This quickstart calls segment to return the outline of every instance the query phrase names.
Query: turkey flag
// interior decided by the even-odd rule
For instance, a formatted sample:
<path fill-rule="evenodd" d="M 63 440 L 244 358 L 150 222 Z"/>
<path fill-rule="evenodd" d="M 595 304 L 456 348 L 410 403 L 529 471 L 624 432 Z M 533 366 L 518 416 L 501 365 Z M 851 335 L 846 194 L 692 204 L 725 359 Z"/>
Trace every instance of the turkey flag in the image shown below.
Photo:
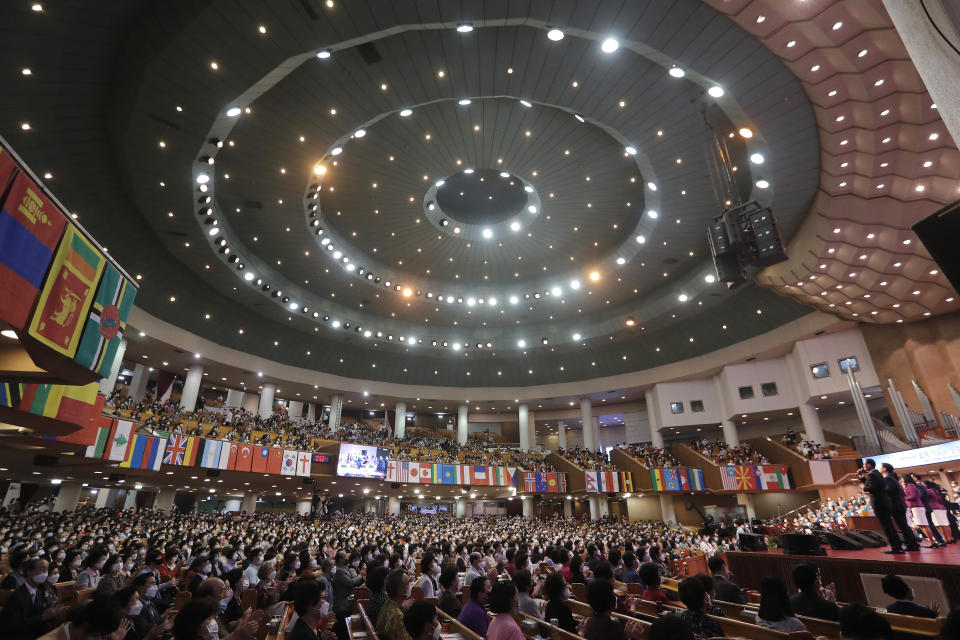
<path fill-rule="evenodd" d="M 239 451 L 236 462 L 235 470 L 244 471 L 251 471 L 253 456 L 253 447 L 249 445 L 239 445 Z"/>

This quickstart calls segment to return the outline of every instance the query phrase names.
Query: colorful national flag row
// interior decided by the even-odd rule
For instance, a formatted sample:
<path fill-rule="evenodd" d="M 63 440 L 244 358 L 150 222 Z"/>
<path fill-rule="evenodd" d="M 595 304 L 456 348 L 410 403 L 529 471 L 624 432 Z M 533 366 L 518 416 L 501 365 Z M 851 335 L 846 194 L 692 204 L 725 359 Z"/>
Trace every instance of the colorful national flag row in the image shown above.
<path fill-rule="evenodd" d="M 585 471 L 585 488 L 587 492 L 603 492 L 607 493 L 628 492 L 633 492 L 632 474 L 628 472 L 598 471 Z"/>
<path fill-rule="evenodd" d="M 203 468 L 309 477 L 311 472 L 312 453 L 248 444 L 242 444 L 185 435 L 160 432 L 153 434 L 137 434 L 137 423 L 116 419 L 108 419 L 108 424 L 100 424 L 94 442 L 86 448 L 85 457 L 100 458 L 118 462 L 121 468 L 151 469 L 158 470 L 162 464 L 177 466 L 198 466 Z"/>
<path fill-rule="evenodd" d="M 529 493 L 567 493 L 567 474 L 562 472 L 523 472 L 523 479 L 522 486 L 518 487 L 521 491 Z"/>
<path fill-rule="evenodd" d="M 116 359 L 122 357 L 119 349 L 136 293 L 136 286 L 108 261 L 101 251 L 91 242 L 23 168 L 18 165 L 8 150 L 0 147 L 0 317 L 19 331 L 25 331 L 42 344 L 103 377 L 107 377 Z"/>
<path fill-rule="evenodd" d="M 0 407 L 13 409 L 39 416 L 78 425 L 82 428 L 74 433 L 54 438 L 60 441 L 70 442 L 78 444 L 87 444 L 95 432 L 105 400 L 104 396 L 98 395 L 98 384 L 94 382 L 87 385 L 78 386 L 41 383 L 0 383 Z"/>
<path fill-rule="evenodd" d="M 696 468 L 651 468 L 650 472 L 654 491 L 704 491 L 706 487 L 702 469 Z"/>
<path fill-rule="evenodd" d="M 393 460 L 388 460 L 385 480 L 389 482 L 410 483 L 444 484 L 495 486 L 517 486 L 519 469 L 515 467 L 501 467 L 448 464 L 439 464 Z"/>
<path fill-rule="evenodd" d="M 740 491 L 775 491 L 788 490 L 794 488 L 790 476 L 789 466 L 784 465 L 746 465 L 744 466 L 721 466 L 721 473 L 722 486 L 725 490 Z"/>

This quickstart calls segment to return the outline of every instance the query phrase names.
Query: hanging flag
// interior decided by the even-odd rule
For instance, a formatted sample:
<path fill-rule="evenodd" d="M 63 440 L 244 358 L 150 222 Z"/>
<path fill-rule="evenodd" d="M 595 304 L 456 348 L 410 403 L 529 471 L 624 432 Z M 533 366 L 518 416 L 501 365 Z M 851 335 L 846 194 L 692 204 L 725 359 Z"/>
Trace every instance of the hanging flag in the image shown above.
<path fill-rule="evenodd" d="M 415 483 L 430 483 L 432 478 L 431 467 L 429 463 L 410 462 L 406 463 L 408 471 L 408 482 Z"/>
<path fill-rule="evenodd" d="M 0 383 L 0 406 L 16 409 L 18 408 L 21 400 L 23 391 L 26 385 L 21 383 Z"/>
<path fill-rule="evenodd" d="M 490 485 L 491 483 L 489 468 L 485 466 L 470 466 L 470 485 Z"/>
<path fill-rule="evenodd" d="M 204 439 L 204 446 L 200 466 L 204 468 L 217 469 L 220 461 L 222 443 L 217 440 Z"/>
<path fill-rule="evenodd" d="M 281 474 L 284 453 L 284 449 L 275 448 L 271 448 L 269 452 L 269 460 L 267 466 L 267 473 L 277 475 Z"/>
<path fill-rule="evenodd" d="M 0 317 L 17 329 L 23 329 L 27 324 L 30 312 L 42 286 L 56 248 L 67 224 L 67 218 L 47 197 L 44 191 L 25 173 L 21 172 L 15 177 L 7 197 L 0 208 Z M 0 197 L 6 187 L 14 165 L 10 154 L 0 148 Z"/>
<path fill-rule="evenodd" d="M 127 454 L 124 460 L 120 462 L 119 467 L 124 468 L 145 468 L 144 463 L 146 457 L 149 457 L 149 448 L 152 440 L 151 436 L 140 434 L 134 434 L 131 439 L 131 443 L 127 450 Z"/>
<path fill-rule="evenodd" d="M 385 477 L 385 481 L 390 482 L 406 482 L 406 480 L 401 480 L 401 471 L 403 468 L 403 463 L 397 460 L 388 460 L 387 469 Z"/>
<path fill-rule="evenodd" d="M 108 377 L 123 339 L 127 321 L 136 293 L 136 288 L 112 264 L 106 264 L 94 300 L 83 329 L 75 358 L 75 362 L 97 373 L 102 377 Z"/>
<path fill-rule="evenodd" d="M 235 469 L 239 471 L 251 471 L 254 452 L 254 447 L 251 445 L 243 444 L 239 446 L 238 458 Z"/>
<path fill-rule="evenodd" d="M 296 476 L 309 477 L 311 474 L 311 454 L 308 452 L 297 452 L 297 461 Z"/>
<path fill-rule="evenodd" d="M 706 488 L 702 469 L 698 468 L 687 468 L 687 474 L 690 486 L 690 490 L 695 491 L 704 491 Z"/>
<path fill-rule="evenodd" d="M 40 295 L 35 312 L 30 321 L 28 331 L 30 335 L 50 348 L 70 358 L 75 357 L 81 332 L 95 293 L 96 287 L 106 262 L 105 258 L 76 227 L 68 226 L 61 241 Z"/>
<path fill-rule="evenodd" d="M 294 475 L 296 474 L 298 459 L 298 452 L 290 450 L 284 450 L 282 460 L 280 473 L 283 475 Z"/>
<path fill-rule="evenodd" d="M 630 472 L 619 472 L 619 480 L 620 488 L 622 492 L 633 492 L 632 473 Z"/>
<path fill-rule="evenodd" d="M 196 442 L 202 442 L 202 439 L 195 438 L 180 434 L 176 434 L 169 436 L 163 459 L 163 464 L 179 466 L 194 466 L 196 459 L 198 446 Z"/>
<path fill-rule="evenodd" d="M 523 491 L 530 493 L 536 492 L 536 485 L 537 487 L 536 476 L 537 474 L 533 472 L 524 472 L 523 477 Z"/>
<path fill-rule="evenodd" d="M 682 482 L 681 484 L 679 469 L 673 468 L 664 468 L 665 490 L 670 491 L 682 491 Z"/>
<path fill-rule="evenodd" d="M 664 489 L 663 468 L 651 468 L 650 471 L 651 475 L 652 487 L 654 491 L 663 491 Z"/>
<path fill-rule="evenodd" d="M 164 432 L 156 432 L 157 435 L 153 436 L 151 446 L 149 450 L 149 463 L 144 465 L 142 468 L 150 469 L 159 472 L 168 440 L 168 434 Z"/>
<path fill-rule="evenodd" d="M 509 475 L 509 486 L 514 486 L 515 488 L 518 484 L 519 478 L 519 467 L 506 467 L 507 471 Z"/>
<path fill-rule="evenodd" d="M 6 188 L 17 167 L 15 162 L 10 153 L 0 146 L 0 199 Z"/>
<path fill-rule="evenodd" d="M 131 421 L 116 420 L 113 426 L 110 436 L 110 446 L 108 459 L 112 461 L 123 461 L 126 457 L 130 442 L 134 425 Z"/>
<path fill-rule="evenodd" d="M 253 446 L 251 469 L 253 472 L 262 473 L 267 473 L 270 452 L 270 448 L 258 445 Z"/>

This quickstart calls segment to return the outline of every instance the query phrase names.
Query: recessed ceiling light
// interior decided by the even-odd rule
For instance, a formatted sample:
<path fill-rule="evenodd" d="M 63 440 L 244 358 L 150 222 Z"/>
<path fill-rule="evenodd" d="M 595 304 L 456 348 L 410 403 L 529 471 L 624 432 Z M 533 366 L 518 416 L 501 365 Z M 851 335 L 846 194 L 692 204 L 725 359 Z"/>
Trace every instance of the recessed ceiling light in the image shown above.
<path fill-rule="evenodd" d="M 600 278 L 600 273 L 596 271 L 594 271 L 589 274 L 590 281 L 598 281 Z"/>
<path fill-rule="evenodd" d="M 797 43 L 795 40 L 791 40 L 785 45 L 789 48 L 795 47 Z"/>
<path fill-rule="evenodd" d="M 707 93 L 712 97 L 717 98 L 724 96 L 724 91 L 722 87 L 718 86 L 713 86 L 708 89 Z"/>
<path fill-rule="evenodd" d="M 627 146 L 626 148 L 625 146 L 625 152 L 630 155 L 635 155 L 637 154 L 637 150 L 635 147 L 631 146 Z"/>
<path fill-rule="evenodd" d="M 833 30 L 838 30 L 843 27 L 843 23 L 839 21 L 835 23 L 834 23 L 832 27 Z"/>
<path fill-rule="evenodd" d="M 402 117 L 409 117 L 413 112 L 411 109 L 407 108 L 400 111 L 399 114 Z"/>
<path fill-rule="evenodd" d="M 23 68 L 21 72 L 23 76 L 28 76 L 32 75 L 32 70 L 29 68 Z"/>
<path fill-rule="evenodd" d="M 577 333 L 573 333 L 572 338 L 575 341 L 580 341 L 582 336 L 581 335 L 580 333 L 576 332 Z"/>
<path fill-rule="evenodd" d="M 689 300 L 689 298 L 687 294 L 682 293 L 678 296 L 678 300 L 681 302 L 685 302 Z"/>
<path fill-rule="evenodd" d="M 491 229 L 487 228 L 486 228 L 482 230 L 482 234 L 483 238 L 488 239 L 492 238 L 493 237 L 493 233 Z"/>
<path fill-rule="evenodd" d="M 331 57 L 332 53 L 329 49 L 322 49 L 316 54 L 319 59 L 327 59 Z"/>
<path fill-rule="evenodd" d="M 675 78 L 681 78 L 685 76 L 685 71 L 681 68 L 676 66 L 672 66 L 668 71 L 669 75 Z"/>
<path fill-rule="evenodd" d="M 471 100 L 468 98 L 463 98 L 458 101 L 458 105 L 465 106 L 471 104 Z"/>
<path fill-rule="evenodd" d="M 355 138 L 360 138 L 365 137 L 366 133 L 365 129 L 360 129 L 356 130 L 353 134 Z"/>
<path fill-rule="evenodd" d="M 602 42 L 601 46 L 601 50 L 606 53 L 610 53 L 614 52 L 618 49 L 620 45 L 618 41 L 614 38 L 607 38 Z"/>
<path fill-rule="evenodd" d="M 753 132 L 750 128 L 746 127 L 741 127 L 739 131 L 740 136 L 746 139 L 749 139 L 753 137 Z"/>
<path fill-rule="evenodd" d="M 629 327 L 635 326 L 636 322 L 634 318 L 632 317 L 627 317 L 625 320 L 625 325 Z"/>
<path fill-rule="evenodd" d="M 519 101 L 521 105 L 525 107 L 529 108 L 533 105 L 529 101 L 521 99 L 520 101 Z"/>
<path fill-rule="evenodd" d="M 557 42 L 563 39 L 565 35 L 563 31 L 557 28 L 551 28 L 547 33 L 547 37 L 552 41 Z"/>
<path fill-rule="evenodd" d="M 31 130 L 31 126 L 29 122 L 25 122 L 21 123 L 21 128 L 23 131 L 27 131 Z"/>
<path fill-rule="evenodd" d="M 751 162 L 758 165 L 763 163 L 765 159 L 762 153 L 753 153 L 750 157 Z"/>
<path fill-rule="evenodd" d="M 519 348 L 523 348 L 527 345 L 526 344 L 525 340 L 521 339 L 519 341 L 518 339 L 517 345 Z"/>
<path fill-rule="evenodd" d="M 474 29 L 474 25 L 467 23 L 462 23 L 457 26 L 456 30 L 460 33 L 471 33 Z"/>
<path fill-rule="evenodd" d="M 763 179 L 758 179 L 755 184 L 758 188 L 763 189 L 764 189 L 768 188 L 770 184 L 767 180 Z"/>

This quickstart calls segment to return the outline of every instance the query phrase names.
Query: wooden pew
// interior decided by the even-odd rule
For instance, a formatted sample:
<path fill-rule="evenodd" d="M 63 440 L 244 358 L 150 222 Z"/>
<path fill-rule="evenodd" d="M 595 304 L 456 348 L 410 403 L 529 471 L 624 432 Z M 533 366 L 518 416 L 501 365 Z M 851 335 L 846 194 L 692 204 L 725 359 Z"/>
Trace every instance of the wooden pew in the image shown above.
<path fill-rule="evenodd" d="M 250 608 L 255 609 L 257 608 L 257 593 L 256 589 L 246 589 L 241 594 L 241 609 L 245 611 Z"/>
<path fill-rule="evenodd" d="M 466 640 L 483 640 L 483 638 L 459 621 L 440 609 L 437 609 L 437 615 L 440 621 L 441 625 L 446 625 L 451 632 L 459 633 Z"/>
<path fill-rule="evenodd" d="M 880 613 L 890 624 L 894 631 L 900 634 L 909 634 L 915 636 L 934 638 L 939 637 L 940 629 L 945 619 L 944 617 L 932 618 L 925 618 L 896 614 L 885 612 Z"/>
<path fill-rule="evenodd" d="M 569 585 L 573 598 L 580 601 L 586 601 L 586 585 L 583 583 L 571 582 Z"/>
<path fill-rule="evenodd" d="M 353 640 L 356 638 L 365 638 L 365 640 L 379 640 L 375 628 L 375 623 L 370 620 L 367 614 L 366 609 L 367 601 L 365 600 L 361 603 L 357 602 L 358 615 L 351 616 L 347 621 L 348 636 Z"/>
<path fill-rule="evenodd" d="M 797 616 L 814 636 L 823 636 L 831 640 L 841 640 L 839 622 L 804 616 Z M 755 619 L 756 605 L 744 605 L 722 601 L 714 600 L 713 604 L 723 610 L 725 616 L 732 619 L 751 622 Z"/>
<path fill-rule="evenodd" d="M 286 606 L 284 610 L 283 614 L 277 627 L 265 634 L 264 640 L 283 640 L 286 632 L 286 628 L 290 623 L 293 613 L 293 606 Z"/>

